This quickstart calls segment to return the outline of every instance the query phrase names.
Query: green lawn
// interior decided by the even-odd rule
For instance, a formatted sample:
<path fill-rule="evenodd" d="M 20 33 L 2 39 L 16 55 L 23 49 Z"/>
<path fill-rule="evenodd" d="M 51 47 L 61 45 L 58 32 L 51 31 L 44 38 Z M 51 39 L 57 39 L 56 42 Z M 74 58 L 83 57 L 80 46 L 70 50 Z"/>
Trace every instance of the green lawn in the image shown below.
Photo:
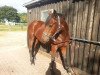
<path fill-rule="evenodd" d="M 18 25 L 10 26 L 4 25 L 0 25 L 0 31 L 26 31 L 27 30 L 27 26 L 25 25 Z"/>

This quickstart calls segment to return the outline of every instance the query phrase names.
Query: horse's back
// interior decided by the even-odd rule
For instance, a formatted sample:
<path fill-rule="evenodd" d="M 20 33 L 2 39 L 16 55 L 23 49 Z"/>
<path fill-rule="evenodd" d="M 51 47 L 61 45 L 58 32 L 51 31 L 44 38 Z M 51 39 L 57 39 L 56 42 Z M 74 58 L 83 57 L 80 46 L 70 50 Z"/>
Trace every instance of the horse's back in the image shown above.
<path fill-rule="evenodd" d="M 34 21 L 28 25 L 28 33 L 29 33 L 32 34 L 30 33 L 35 34 L 35 32 L 45 23 L 42 21 Z"/>

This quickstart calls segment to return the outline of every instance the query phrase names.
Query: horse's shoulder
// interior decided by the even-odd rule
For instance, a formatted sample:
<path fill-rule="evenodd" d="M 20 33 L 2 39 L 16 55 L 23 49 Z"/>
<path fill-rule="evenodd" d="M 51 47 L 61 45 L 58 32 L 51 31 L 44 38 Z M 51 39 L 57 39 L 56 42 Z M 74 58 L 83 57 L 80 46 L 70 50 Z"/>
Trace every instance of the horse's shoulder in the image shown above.
<path fill-rule="evenodd" d="M 65 30 L 66 29 L 68 31 L 69 31 L 69 27 L 66 21 L 65 23 L 64 21 L 63 25 Z"/>

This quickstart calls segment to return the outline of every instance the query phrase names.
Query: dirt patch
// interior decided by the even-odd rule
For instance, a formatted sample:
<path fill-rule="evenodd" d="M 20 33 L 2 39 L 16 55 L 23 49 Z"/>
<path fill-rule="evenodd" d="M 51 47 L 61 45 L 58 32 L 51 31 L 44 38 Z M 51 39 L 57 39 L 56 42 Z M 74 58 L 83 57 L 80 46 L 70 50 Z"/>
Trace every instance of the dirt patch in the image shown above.
<path fill-rule="evenodd" d="M 37 54 L 36 58 L 35 65 L 31 65 L 29 56 L 29 52 L 27 48 L 27 44 L 26 39 L 27 39 L 26 34 L 26 32 L 7 32 L 5 36 L 0 37 L 0 75 L 49 75 L 51 74 L 47 71 L 50 71 L 50 59 L 42 54 L 40 53 Z M 59 71 L 59 74 L 61 75 L 65 75 L 67 74 L 65 70 L 63 68 L 61 64 L 57 63 L 56 64 L 56 68 L 55 68 L 56 70 L 54 71 Z"/>

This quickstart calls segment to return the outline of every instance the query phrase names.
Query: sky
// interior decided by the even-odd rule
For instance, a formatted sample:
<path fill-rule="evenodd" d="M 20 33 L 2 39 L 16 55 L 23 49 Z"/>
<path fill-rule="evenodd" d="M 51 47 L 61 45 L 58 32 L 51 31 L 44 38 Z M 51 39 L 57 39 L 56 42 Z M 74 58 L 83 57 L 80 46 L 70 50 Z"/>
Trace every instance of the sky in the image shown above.
<path fill-rule="evenodd" d="M 22 5 L 30 1 L 32 0 L 0 0 L 0 7 L 5 5 L 14 7 L 14 8 L 18 10 L 19 13 L 27 12 L 27 9 Z"/>

